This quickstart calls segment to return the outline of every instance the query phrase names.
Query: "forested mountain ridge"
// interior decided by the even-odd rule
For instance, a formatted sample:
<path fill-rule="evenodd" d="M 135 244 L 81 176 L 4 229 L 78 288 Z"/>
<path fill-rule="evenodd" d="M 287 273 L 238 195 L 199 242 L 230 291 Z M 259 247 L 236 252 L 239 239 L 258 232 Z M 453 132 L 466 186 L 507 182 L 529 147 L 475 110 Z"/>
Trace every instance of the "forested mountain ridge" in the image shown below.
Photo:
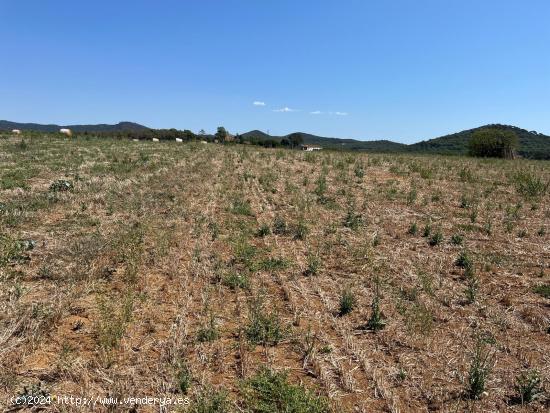
<path fill-rule="evenodd" d="M 280 141 L 293 135 L 299 135 L 305 144 L 316 145 L 329 149 L 335 149 L 365 151 L 386 152 L 392 153 L 399 152 L 406 152 L 461 155 L 467 154 L 468 148 L 468 141 L 475 132 L 481 129 L 490 128 L 512 131 L 518 136 L 518 154 L 523 157 L 537 159 L 550 159 L 550 136 L 533 131 L 529 131 L 515 126 L 496 124 L 490 124 L 448 135 L 407 145 L 387 140 L 360 141 L 360 140 L 323 137 L 300 132 L 283 136 L 271 136 L 263 132 L 254 130 L 241 135 L 248 140 L 256 140 L 260 142 L 268 140 Z"/>
<path fill-rule="evenodd" d="M 66 128 L 70 129 L 74 132 L 82 132 L 86 131 L 91 132 L 110 132 L 128 130 L 143 130 L 150 129 L 137 123 L 125 121 L 114 124 L 67 125 L 47 124 L 13 122 L 5 120 L 0 120 L 0 130 L 11 130 L 15 129 L 24 130 L 28 130 L 44 132 L 56 132 L 62 128 Z"/>

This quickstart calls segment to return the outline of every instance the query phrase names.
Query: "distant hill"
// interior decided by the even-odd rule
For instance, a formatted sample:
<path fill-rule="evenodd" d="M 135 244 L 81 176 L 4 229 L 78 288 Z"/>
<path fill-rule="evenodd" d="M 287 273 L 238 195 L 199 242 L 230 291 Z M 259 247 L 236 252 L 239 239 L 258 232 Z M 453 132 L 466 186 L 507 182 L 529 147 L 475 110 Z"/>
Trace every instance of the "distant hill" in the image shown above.
<path fill-rule="evenodd" d="M 255 139 L 261 140 L 276 139 L 280 138 L 276 136 L 272 136 L 259 130 L 254 130 L 241 134 L 242 137 L 246 139 Z"/>
<path fill-rule="evenodd" d="M 8 130 L 10 131 L 14 129 L 25 130 L 30 130 L 44 132 L 56 132 L 61 128 L 68 128 L 75 132 L 82 132 L 86 131 L 91 132 L 109 132 L 135 130 L 145 130 L 149 128 L 139 124 L 131 122 L 120 122 L 116 124 L 105 124 L 83 125 L 67 125 L 45 124 L 12 122 L 4 120 L 0 120 L 0 130 Z"/>
<path fill-rule="evenodd" d="M 301 132 L 297 132 L 302 136 L 304 144 L 316 145 L 329 149 L 337 149 L 357 151 L 385 152 L 394 153 L 425 153 L 459 155 L 466 155 L 468 148 L 468 142 L 472 134 L 481 128 L 494 128 L 514 131 L 518 137 L 519 144 L 518 153 L 521 157 L 536 159 L 550 159 L 550 136 L 533 131 L 529 131 L 513 126 L 496 124 L 492 124 L 416 143 L 408 145 L 385 140 L 362 141 L 351 139 L 345 139 L 322 137 Z M 255 130 L 241 135 L 247 139 L 255 139 L 259 141 L 270 140 L 279 140 L 289 136 L 272 136 L 258 130 Z"/>
<path fill-rule="evenodd" d="M 296 132 L 303 137 L 303 144 L 312 145 L 316 145 L 328 149 L 356 150 L 360 151 L 387 152 L 396 152 L 406 150 L 407 145 L 386 140 L 361 141 L 352 139 L 344 139 L 318 136 L 302 132 Z M 270 140 L 280 140 L 291 135 L 277 136 L 272 136 L 258 130 L 254 130 L 241 135 L 244 139 L 261 141 Z"/>
<path fill-rule="evenodd" d="M 491 128 L 512 131 L 517 135 L 519 144 L 518 153 L 521 157 L 536 159 L 550 159 L 550 136 L 545 135 L 534 131 L 529 131 L 514 126 L 497 124 L 492 124 L 452 134 L 429 140 L 416 143 L 408 146 L 407 151 L 413 152 L 447 154 L 466 154 L 467 150 L 468 142 L 473 133 L 484 128 Z"/>

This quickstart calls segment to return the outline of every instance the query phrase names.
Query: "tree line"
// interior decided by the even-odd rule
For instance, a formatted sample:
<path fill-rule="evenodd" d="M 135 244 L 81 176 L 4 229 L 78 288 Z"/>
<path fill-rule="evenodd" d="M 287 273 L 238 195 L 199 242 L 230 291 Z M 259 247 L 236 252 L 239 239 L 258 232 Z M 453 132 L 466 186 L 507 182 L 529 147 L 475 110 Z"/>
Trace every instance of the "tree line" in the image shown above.
<path fill-rule="evenodd" d="M 234 143 L 255 145 L 265 147 L 273 148 L 282 147 L 291 149 L 300 147 L 303 143 L 303 136 L 299 133 L 294 133 L 282 138 L 260 138 L 253 136 L 247 136 L 238 134 L 233 135 L 228 132 L 225 127 L 220 126 L 214 135 L 208 134 L 203 130 L 196 134 L 190 130 L 166 129 L 147 129 L 139 130 L 103 131 L 99 132 L 93 131 L 78 132 L 77 136 L 126 139 L 151 140 L 155 138 L 161 141 L 173 141 L 176 139 L 182 139 L 182 141 L 189 141 L 200 140 L 225 144 L 234 144 Z"/>

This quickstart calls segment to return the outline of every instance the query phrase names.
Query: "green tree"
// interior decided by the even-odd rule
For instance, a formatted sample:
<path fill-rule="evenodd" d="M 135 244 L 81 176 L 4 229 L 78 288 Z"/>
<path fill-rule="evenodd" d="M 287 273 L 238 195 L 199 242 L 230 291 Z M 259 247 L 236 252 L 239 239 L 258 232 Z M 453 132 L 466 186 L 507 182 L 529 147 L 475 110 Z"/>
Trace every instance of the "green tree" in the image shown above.
<path fill-rule="evenodd" d="M 192 140 L 196 139 L 196 135 L 191 131 L 186 129 L 186 130 L 183 131 L 183 133 L 185 140 Z"/>
<path fill-rule="evenodd" d="M 290 142 L 290 146 L 293 148 L 294 148 L 302 144 L 303 144 L 303 136 L 299 133 L 293 133 L 288 136 L 288 141 Z"/>
<path fill-rule="evenodd" d="M 224 142 L 226 139 L 228 135 L 228 133 L 226 129 L 222 126 L 221 126 L 217 128 L 217 133 L 216 131 L 215 138 L 220 142 Z"/>
<path fill-rule="evenodd" d="M 478 157 L 495 157 L 500 158 L 513 159 L 518 143 L 517 135 L 512 131 L 501 130 L 494 128 L 485 128 L 477 131 L 473 134 L 468 143 L 469 154 Z"/>

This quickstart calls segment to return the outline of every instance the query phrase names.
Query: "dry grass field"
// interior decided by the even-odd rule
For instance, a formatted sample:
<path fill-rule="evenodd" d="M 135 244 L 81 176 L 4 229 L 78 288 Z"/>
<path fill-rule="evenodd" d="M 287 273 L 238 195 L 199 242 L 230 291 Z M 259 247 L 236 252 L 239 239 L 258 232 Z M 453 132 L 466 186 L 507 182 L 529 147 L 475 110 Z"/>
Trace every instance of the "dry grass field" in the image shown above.
<path fill-rule="evenodd" d="M 189 397 L 189 405 L 160 409 L 164 411 L 215 412 L 445 412 L 548 411 L 550 367 L 550 162 L 481 160 L 469 158 L 272 150 L 242 145 L 45 138 L 4 137 L 0 139 L 0 408 L 15 409 L 9 400 L 16 395 L 70 395 L 90 397 Z M 48 411 L 159 411 L 159 406 L 103 405 L 81 407 L 53 404 Z"/>

